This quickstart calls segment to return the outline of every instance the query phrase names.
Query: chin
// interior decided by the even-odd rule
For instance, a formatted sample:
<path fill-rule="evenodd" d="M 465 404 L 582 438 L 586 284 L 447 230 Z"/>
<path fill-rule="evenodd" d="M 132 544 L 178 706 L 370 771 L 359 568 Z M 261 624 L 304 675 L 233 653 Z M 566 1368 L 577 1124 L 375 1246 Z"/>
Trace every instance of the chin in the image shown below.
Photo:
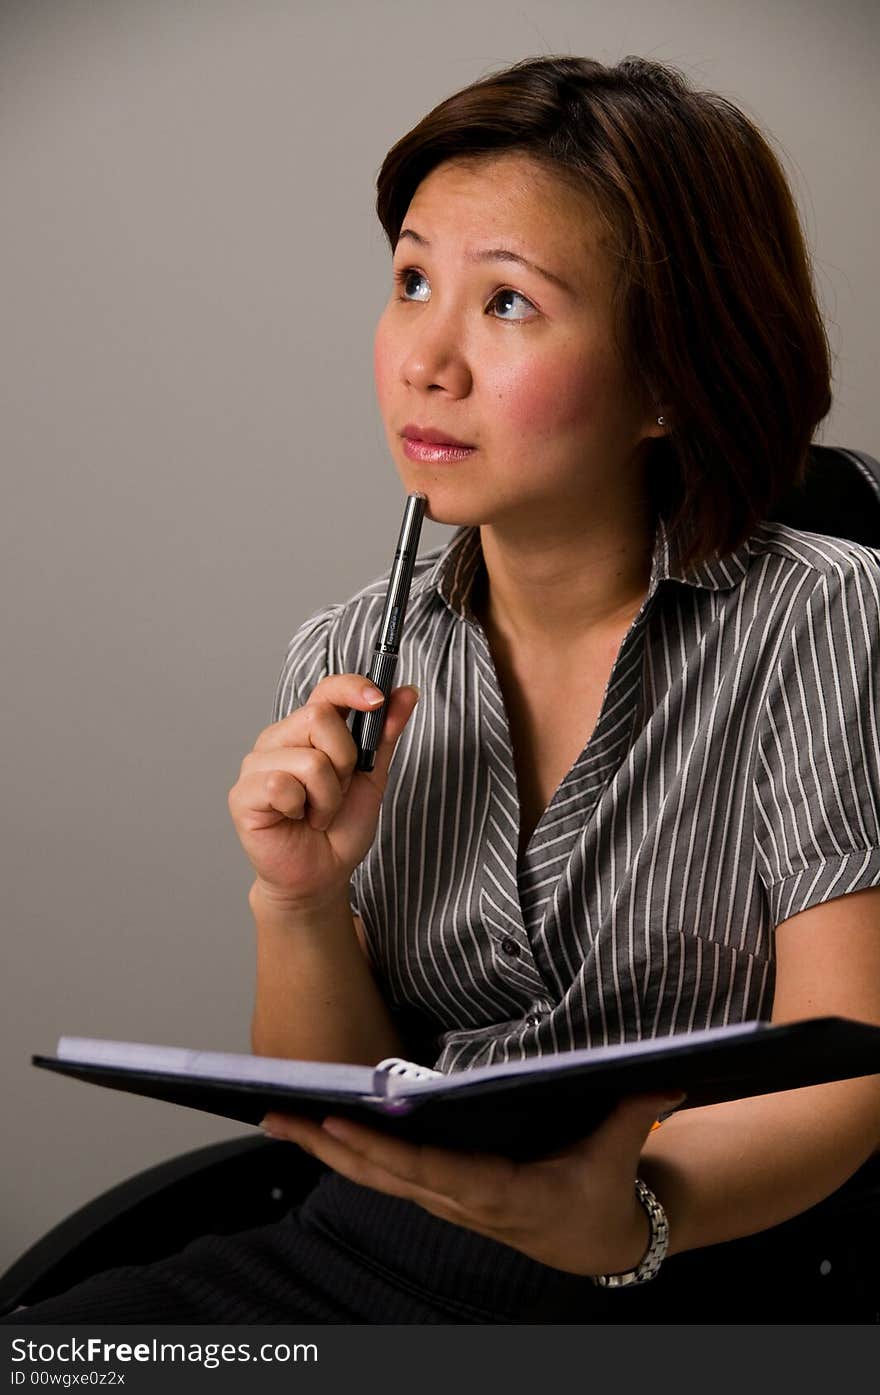
<path fill-rule="evenodd" d="M 479 490 L 473 488 L 474 481 L 455 480 L 449 472 L 432 474 L 428 471 L 413 470 L 411 462 L 407 461 L 403 467 L 395 462 L 402 486 L 407 494 L 418 492 L 426 495 L 427 501 L 424 517 L 434 523 L 455 528 L 465 526 L 478 527 L 488 523 L 486 500 L 475 497 Z"/>
<path fill-rule="evenodd" d="M 481 514 L 453 502 L 445 503 L 426 487 L 412 487 L 408 492 L 421 492 L 426 494 L 428 499 L 424 517 L 432 522 L 449 527 L 480 526 L 485 520 Z"/>

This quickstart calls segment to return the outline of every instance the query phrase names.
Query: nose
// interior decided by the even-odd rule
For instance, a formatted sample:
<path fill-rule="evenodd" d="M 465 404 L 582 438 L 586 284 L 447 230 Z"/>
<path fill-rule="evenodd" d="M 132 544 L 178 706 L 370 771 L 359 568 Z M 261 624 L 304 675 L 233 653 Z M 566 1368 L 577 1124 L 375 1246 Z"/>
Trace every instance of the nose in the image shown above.
<path fill-rule="evenodd" d="M 452 313 L 441 314 L 426 307 L 411 326 L 401 362 L 401 379 L 405 385 L 423 390 L 440 389 L 455 397 L 465 396 L 470 391 L 472 378 L 458 320 Z"/>

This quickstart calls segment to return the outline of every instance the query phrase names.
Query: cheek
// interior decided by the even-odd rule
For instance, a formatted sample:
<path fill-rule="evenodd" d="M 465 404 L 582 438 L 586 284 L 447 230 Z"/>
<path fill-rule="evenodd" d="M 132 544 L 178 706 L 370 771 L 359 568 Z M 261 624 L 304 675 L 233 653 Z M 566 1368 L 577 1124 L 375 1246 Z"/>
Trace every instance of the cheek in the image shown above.
<path fill-rule="evenodd" d="M 380 320 L 374 336 L 373 355 L 374 378 L 376 387 L 377 397 L 380 405 L 384 402 L 392 374 L 392 350 L 389 337 L 385 330 L 383 320 Z"/>
<path fill-rule="evenodd" d="M 585 362 L 568 353 L 521 364 L 496 385 L 497 401 L 505 408 L 505 421 L 513 433 L 530 436 L 557 433 L 587 425 L 598 413 L 608 386 L 606 366 L 598 361 Z"/>

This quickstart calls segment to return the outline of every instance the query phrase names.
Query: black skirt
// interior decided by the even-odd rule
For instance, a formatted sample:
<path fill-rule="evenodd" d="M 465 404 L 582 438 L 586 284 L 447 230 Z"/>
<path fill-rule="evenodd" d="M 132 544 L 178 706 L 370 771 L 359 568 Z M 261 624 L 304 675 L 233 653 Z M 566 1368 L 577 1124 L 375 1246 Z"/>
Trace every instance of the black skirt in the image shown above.
<path fill-rule="evenodd" d="M 199 1237 L 177 1254 L 150 1264 L 110 1269 L 61 1294 L 0 1319 L 4 1325 L 105 1323 L 122 1324 L 344 1324 L 817 1323 L 877 1323 L 880 1319 L 878 1248 L 880 1241 L 880 1159 L 875 1158 L 828 1200 L 788 1222 L 755 1236 L 670 1257 L 650 1283 L 621 1290 L 601 1290 L 588 1279 L 547 1267 L 506 1246 L 431 1215 L 416 1204 L 355 1184 L 328 1170 L 303 1202 L 277 1223 L 232 1235 Z"/>

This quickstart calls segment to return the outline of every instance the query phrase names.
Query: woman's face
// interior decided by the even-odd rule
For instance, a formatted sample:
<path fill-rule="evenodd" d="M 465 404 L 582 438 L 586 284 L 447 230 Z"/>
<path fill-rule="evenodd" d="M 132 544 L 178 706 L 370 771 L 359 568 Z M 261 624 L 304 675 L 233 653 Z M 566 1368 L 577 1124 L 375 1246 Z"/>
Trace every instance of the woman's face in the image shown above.
<path fill-rule="evenodd" d="M 375 331 L 374 362 L 378 401 L 392 455 L 407 492 L 422 491 L 429 497 L 428 516 L 441 523 L 491 524 L 514 518 L 575 520 L 622 488 L 644 487 L 633 473 L 643 454 L 638 443 L 661 433 L 654 417 L 637 408 L 615 345 L 611 310 L 614 264 L 600 243 L 600 226 L 588 200 L 522 155 L 504 154 L 474 167 L 449 161 L 433 170 L 419 186 L 406 213 L 394 257 L 395 285 Z M 475 448 L 465 459 L 441 462 L 408 458 L 403 432 L 409 426 L 433 429 Z M 487 252 L 500 248 L 526 259 L 542 270 Z"/>

